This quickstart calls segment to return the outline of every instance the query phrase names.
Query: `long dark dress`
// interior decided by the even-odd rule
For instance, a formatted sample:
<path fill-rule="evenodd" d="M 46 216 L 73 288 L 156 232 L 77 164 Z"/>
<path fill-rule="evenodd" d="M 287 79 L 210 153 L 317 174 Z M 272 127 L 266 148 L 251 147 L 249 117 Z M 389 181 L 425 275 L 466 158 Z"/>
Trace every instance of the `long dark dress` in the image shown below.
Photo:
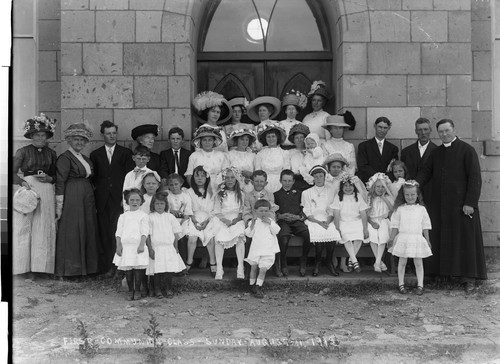
<path fill-rule="evenodd" d="M 422 185 L 430 183 L 433 191 L 432 199 L 427 202 L 432 224 L 432 229 L 430 234 L 433 256 L 424 259 L 424 271 L 426 275 L 435 275 L 486 279 L 487 277 L 478 202 L 481 190 L 481 177 L 479 161 L 477 154 L 473 147 L 457 138 L 449 147 L 439 146 L 432 151 L 422 170 L 418 173 L 416 180 Z M 465 215 L 462 210 L 464 205 L 472 206 L 475 210 L 471 218 Z"/>
<path fill-rule="evenodd" d="M 92 185 L 87 177 L 85 168 L 72 152 L 68 150 L 59 156 L 56 165 L 57 169 L 56 196 L 64 194 L 64 201 L 62 215 L 59 221 L 56 248 L 56 267 L 55 272 L 57 276 L 72 276 L 92 274 L 98 272 L 98 253 L 99 237 L 97 227 L 96 209 Z M 92 167 L 92 162 L 88 157 L 83 156 L 86 162 Z"/>

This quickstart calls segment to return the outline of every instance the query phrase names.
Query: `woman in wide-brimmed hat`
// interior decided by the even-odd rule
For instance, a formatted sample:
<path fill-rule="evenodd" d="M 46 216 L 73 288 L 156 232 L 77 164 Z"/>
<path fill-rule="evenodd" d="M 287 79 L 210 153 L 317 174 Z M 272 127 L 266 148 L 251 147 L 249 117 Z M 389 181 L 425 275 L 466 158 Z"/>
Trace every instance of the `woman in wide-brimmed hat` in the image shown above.
<path fill-rule="evenodd" d="M 69 145 L 69 149 L 58 157 L 56 165 L 57 169 L 57 175 L 55 188 L 56 200 L 56 217 L 59 221 L 56 248 L 56 267 L 55 272 L 57 276 L 66 277 L 84 276 L 98 272 L 98 256 L 99 236 L 97 228 L 97 219 L 93 188 L 88 177 L 92 176 L 93 166 L 91 160 L 81 153 L 84 148 L 92 137 L 92 132 L 86 123 L 76 123 L 69 126 L 64 132 L 65 139 Z"/>
<path fill-rule="evenodd" d="M 190 182 L 193 171 L 197 166 L 203 166 L 210 176 L 212 192 L 216 191 L 216 176 L 221 170 L 229 166 L 227 154 L 219 150 L 215 150 L 215 147 L 219 146 L 222 142 L 222 137 L 219 128 L 214 128 L 210 126 L 204 125 L 196 129 L 192 142 L 193 146 L 195 147 L 196 151 L 190 155 L 187 168 L 185 175 L 186 179 Z"/>
<path fill-rule="evenodd" d="M 302 122 L 310 128 L 311 133 L 316 133 L 320 138 L 323 143 L 325 139 L 330 139 L 330 135 L 321 127 L 326 123 L 326 118 L 330 115 L 323 110 L 324 107 L 329 99 L 329 94 L 325 82 L 321 81 L 314 81 L 308 94 L 313 112 L 305 116 Z"/>
<path fill-rule="evenodd" d="M 13 274 L 18 274 L 30 272 L 36 272 L 53 274 L 55 263 L 55 247 L 56 241 L 54 184 L 56 176 L 56 152 L 47 146 L 47 141 L 53 136 L 55 129 L 55 121 L 42 114 L 26 121 L 24 125 L 24 137 L 31 140 L 31 144 L 17 150 L 13 162 L 13 180 L 14 184 L 28 190 L 32 189 L 39 197 L 39 201 L 33 212 L 26 214 L 19 212 L 14 208 L 13 215 Z M 23 174 L 22 178 L 18 176 L 19 169 Z"/>
<path fill-rule="evenodd" d="M 289 158 L 290 164 L 290 169 L 294 172 L 295 176 L 295 182 L 294 187 L 300 190 L 304 190 L 310 187 L 310 186 L 304 179 L 300 172 L 300 167 L 302 166 L 305 155 L 305 137 L 311 133 L 308 127 L 302 123 L 298 123 L 292 127 L 288 136 L 288 140 L 293 142 L 295 148 L 288 151 Z"/>
<path fill-rule="evenodd" d="M 234 130 L 229 136 L 228 145 L 233 148 L 228 153 L 229 162 L 231 167 L 234 167 L 240 170 L 243 177 L 242 190 L 246 193 L 250 192 L 254 189 L 251 180 L 252 174 L 254 170 L 255 153 L 252 152 L 251 145 L 255 142 L 256 138 L 255 131 L 243 128 Z"/>
<path fill-rule="evenodd" d="M 323 143 L 323 149 L 327 156 L 336 153 L 340 153 L 346 160 L 348 165 L 347 170 L 350 174 L 355 174 L 357 167 L 355 149 L 353 144 L 342 139 L 346 129 L 353 130 L 356 122 L 352 115 L 348 110 L 342 115 L 332 115 L 327 117 L 324 127 L 332 137 Z"/>
<path fill-rule="evenodd" d="M 222 125 L 230 119 L 232 115 L 232 108 L 223 95 L 212 91 L 205 91 L 198 94 L 193 100 L 193 105 L 196 112 L 195 117 L 201 125 L 203 127 L 210 127 L 218 130 L 221 138 L 222 138 L 222 142 L 217 145 L 215 149 L 221 151 L 226 152 L 228 151 L 227 144 L 227 136 Z"/>
<path fill-rule="evenodd" d="M 288 137 L 289 137 L 291 128 L 301 122 L 296 119 L 297 114 L 307 105 L 307 98 L 304 94 L 299 91 L 292 90 L 284 95 L 281 105 L 286 115 L 286 119 L 280 121 L 278 125 L 284 129 L 288 138 L 283 142 L 282 147 L 283 149 L 288 150 L 295 147 L 292 140 L 291 142 Z"/>
<path fill-rule="evenodd" d="M 279 113 L 281 104 L 280 100 L 274 97 L 270 96 L 260 96 L 255 99 L 248 105 L 247 112 L 248 117 L 253 121 L 257 123 L 256 130 L 260 127 L 266 125 L 272 125 L 277 124 L 277 120 L 273 120 Z M 263 148 L 260 140 L 256 140 L 255 151 L 259 151 Z"/>
<path fill-rule="evenodd" d="M 254 130 L 254 125 L 249 123 L 243 123 L 244 119 L 248 119 L 246 116 L 247 112 L 247 108 L 249 104 L 248 100 L 244 97 L 234 97 L 227 101 L 232 109 L 232 115 L 230 123 L 225 125 L 224 129 L 228 138 L 234 130 L 248 129 L 246 130 Z"/>
<path fill-rule="evenodd" d="M 280 179 L 280 174 L 282 170 L 289 169 L 289 162 L 288 152 L 282 149 L 280 145 L 284 140 L 286 136 L 285 132 L 280 126 L 266 124 L 258 127 L 258 138 L 263 147 L 261 151 L 259 151 L 255 159 L 255 170 L 264 170 L 268 176 L 268 184 L 266 188 L 269 192 L 273 193 L 277 191 L 281 188 Z"/>
<path fill-rule="evenodd" d="M 150 152 L 150 159 L 146 166 L 150 169 L 154 171 L 159 172 L 161 162 L 160 155 L 151 151 L 154 145 L 155 139 L 158 135 L 158 131 L 159 127 L 155 124 L 142 124 L 132 129 L 131 133 L 131 137 L 140 145 L 142 145 L 148 148 Z"/>

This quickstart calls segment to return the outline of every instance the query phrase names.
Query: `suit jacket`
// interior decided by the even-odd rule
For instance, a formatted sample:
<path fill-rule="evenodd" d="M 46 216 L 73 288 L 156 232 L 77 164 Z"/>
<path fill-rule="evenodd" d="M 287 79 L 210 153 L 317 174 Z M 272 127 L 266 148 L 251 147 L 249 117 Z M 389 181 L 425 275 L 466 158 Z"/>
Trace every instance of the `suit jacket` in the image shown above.
<path fill-rule="evenodd" d="M 174 154 L 172 148 L 170 148 L 165 150 L 160 153 L 160 168 L 159 173 L 161 178 L 167 178 L 171 174 L 175 172 L 175 161 Z M 182 148 L 179 151 L 179 168 L 178 172 L 183 178 L 187 169 L 189 158 L 192 152 L 189 150 Z"/>
<path fill-rule="evenodd" d="M 421 158 L 417 142 L 412 144 L 405 148 L 401 152 L 401 159 L 405 164 L 408 170 L 408 175 L 404 177 L 408 180 L 409 179 L 415 179 L 417 175 L 423 168 L 424 164 L 427 161 L 432 151 L 438 146 L 431 141 L 430 142 Z M 421 189 L 424 197 L 424 202 L 430 201 L 432 198 L 432 188 L 431 184 L 428 184 Z"/>
<path fill-rule="evenodd" d="M 95 150 L 89 155 L 94 167 L 94 173 L 92 179 L 95 189 L 95 195 L 97 211 L 102 212 L 107 204 L 108 200 L 119 208 L 122 198 L 123 185 L 126 174 L 134 168 L 135 164 L 132 158 L 132 151 L 129 149 L 117 144 L 114 150 L 111 163 L 109 163 L 105 146 L 103 146 Z"/>
<path fill-rule="evenodd" d="M 365 184 L 372 175 L 378 172 L 386 173 L 388 166 L 392 159 L 398 159 L 398 153 L 399 149 L 393 144 L 385 140 L 383 146 L 382 155 L 380 154 L 377 142 L 376 142 L 375 137 L 359 144 L 357 161 L 358 165 L 358 176 Z"/>

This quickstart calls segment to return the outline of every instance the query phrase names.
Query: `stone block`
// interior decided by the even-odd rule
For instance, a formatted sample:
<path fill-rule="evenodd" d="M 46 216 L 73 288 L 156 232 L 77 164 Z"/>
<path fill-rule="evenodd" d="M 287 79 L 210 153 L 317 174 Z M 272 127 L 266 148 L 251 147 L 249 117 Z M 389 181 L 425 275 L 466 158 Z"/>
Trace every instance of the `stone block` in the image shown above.
<path fill-rule="evenodd" d="M 471 48 L 470 44 L 452 43 L 436 43 L 428 44 L 426 43 L 421 45 L 422 57 L 422 74 L 471 74 L 472 68 L 472 63 Z"/>
<path fill-rule="evenodd" d="M 83 110 L 79 109 L 64 109 L 64 107 L 61 111 L 60 129 L 62 131 L 66 130 L 69 126 L 70 124 L 74 123 L 78 123 L 83 121 Z M 63 139 L 65 138 L 62 136 L 62 140 Z M 61 135 L 63 135 L 63 134 L 62 132 Z"/>
<path fill-rule="evenodd" d="M 162 18 L 162 33 L 161 38 L 162 42 L 189 42 L 190 40 L 192 26 L 192 22 L 190 18 L 180 14 L 171 13 L 165 12 Z"/>
<path fill-rule="evenodd" d="M 371 42 L 410 42 L 410 11 L 369 11 L 371 31 Z"/>
<path fill-rule="evenodd" d="M 120 76 L 64 76 L 62 79 L 62 103 L 65 108 L 133 108 L 133 78 Z"/>
<path fill-rule="evenodd" d="M 496 140 L 486 140 L 484 143 L 484 154 L 488 156 L 500 156 L 500 141 Z M 500 158 L 489 158 L 496 161 L 497 161 L 497 163 L 494 170 L 499 171 L 500 171 Z"/>
<path fill-rule="evenodd" d="M 452 75 L 446 76 L 447 82 L 447 106 L 471 106 L 471 76 L 467 75 L 459 75 L 457 76 Z"/>
<path fill-rule="evenodd" d="M 170 76 L 169 79 L 169 85 L 168 106 L 171 108 L 189 108 L 191 103 L 192 95 L 192 79 L 188 76 Z"/>
<path fill-rule="evenodd" d="M 130 0 L 129 3 L 129 9 L 132 10 L 159 10 L 163 11 L 164 9 L 165 1 L 163 0 L 150 0 L 146 1 L 142 0 Z"/>
<path fill-rule="evenodd" d="M 38 53 L 38 77 L 39 81 L 57 81 L 57 51 L 43 51 Z"/>
<path fill-rule="evenodd" d="M 381 107 L 384 106 L 406 106 L 407 91 L 406 87 L 407 83 L 406 76 L 383 76 L 361 75 L 345 75 L 342 77 L 343 105 L 345 108 L 360 106 L 360 107 L 367 106 Z"/>
<path fill-rule="evenodd" d="M 178 0 L 170 0 L 166 2 L 165 1 L 165 6 L 164 10 L 168 12 L 180 14 L 184 14 L 188 15 L 191 13 L 192 1 Z"/>
<path fill-rule="evenodd" d="M 164 108 L 168 106 L 168 77 L 164 76 L 165 77 L 152 76 L 154 77 L 135 77 L 134 82 L 134 105 L 138 108 L 144 108 L 153 107 Z"/>
<path fill-rule="evenodd" d="M 123 72 L 122 68 L 123 60 L 123 45 L 119 43 L 92 43 L 88 44 L 83 44 L 83 74 L 90 75 L 121 75 Z"/>
<path fill-rule="evenodd" d="M 345 14 L 349 15 L 367 11 L 368 7 L 367 0 L 342 0 L 343 4 L 339 4 L 341 11 L 345 11 Z"/>
<path fill-rule="evenodd" d="M 431 121 L 434 130 L 437 122 L 442 119 L 449 119 L 453 120 L 455 125 L 455 129 L 457 136 L 463 139 L 470 139 L 472 134 L 471 121 L 471 107 L 421 107 L 421 116 L 427 118 Z"/>
<path fill-rule="evenodd" d="M 434 0 L 434 10 L 471 10 L 471 0 L 452 0 L 454 1 L 446 0 Z"/>
<path fill-rule="evenodd" d="M 475 0 L 477 1 L 472 1 L 471 13 L 471 17 L 472 21 L 481 20 L 491 20 L 491 12 L 490 1 L 479 1 Z"/>
<path fill-rule="evenodd" d="M 135 42 L 135 12 L 131 11 L 96 11 L 96 42 Z"/>
<path fill-rule="evenodd" d="M 492 110 L 491 105 L 491 98 L 492 86 L 491 81 L 472 81 L 472 111 L 479 111 Z"/>
<path fill-rule="evenodd" d="M 63 11 L 61 14 L 61 42 L 95 42 L 95 23 L 94 18 L 95 16 L 93 11 Z"/>
<path fill-rule="evenodd" d="M 59 20 L 60 18 L 61 4 L 61 0 L 37 0 L 38 20 Z"/>
<path fill-rule="evenodd" d="M 59 111 L 61 108 L 61 90 L 59 81 L 39 81 L 38 84 L 38 106 L 40 110 L 51 111 Z"/>
<path fill-rule="evenodd" d="M 368 12 L 364 12 L 351 14 L 343 17 L 340 21 L 342 28 L 342 40 L 345 42 L 370 42 L 370 21 Z"/>
<path fill-rule="evenodd" d="M 89 8 L 89 0 L 61 0 L 61 9 L 64 10 L 88 10 Z"/>
<path fill-rule="evenodd" d="M 161 21 L 163 13 L 162 11 L 136 11 L 136 42 L 161 42 Z"/>
<path fill-rule="evenodd" d="M 174 48 L 175 52 L 175 75 L 191 75 L 195 69 L 194 60 L 193 49 L 189 43 L 176 43 Z"/>
<path fill-rule="evenodd" d="M 82 43 L 61 43 L 61 75 L 70 75 L 74 76 L 82 74 Z"/>
<path fill-rule="evenodd" d="M 174 75 L 174 44 L 126 44 L 124 47 L 124 74 L 129 75 Z"/>
<path fill-rule="evenodd" d="M 472 51 L 487 51 L 491 50 L 492 33 L 491 28 L 491 21 L 471 21 L 472 30 L 471 37 Z"/>
<path fill-rule="evenodd" d="M 392 123 L 391 129 L 388 134 L 389 139 L 411 138 L 415 138 L 414 129 L 414 123 L 420 116 L 420 108 L 418 107 L 387 108 L 369 107 L 367 110 L 367 139 L 372 138 L 375 134 L 374 123 L 377 118 L 381 116 L 387 117 Z"/>
<path fill-rule="evenodd" d="M 448 32 L 449 42 L 471 42 L 471 19 L 470 12 L 462 11 L 453 11 L 448 13 Z"/>
<path fill-rule="evenodd" d="M 491 256 L 498 257 L 498 253 L 500 246 L 500 233 L 496 232 L 487 233 L 489 232 L 483 232 L 483 244 L 485 248 L 485 255 L 487 256 Z"/>
<path fill-rule="evenodd" d="M 395 43 L 368 43 L 368 74 L 420 74 L 420 45 L 416 43 L 415 44 Z"/>
<path fill-rule="evenodd" d="M 369 0 L 367 3 L 369 10 L 402 10 L 401 6 L 402 8 L 401 0 Z"/>
<path fill-rule="evenodd" d="M 490 81 L 492 78 L 492 72 L 491 63 L 492 53 L 489 51 L 473 51 L 473 81 Z"/>
<path fill-rule="evenodd" d="M 94 126 L 94 134 L 100 134 L 100 125 L 103 121 L 108 120 L 112 122 L 114 121 L 113 114 L 113 109 L 83 109 L 83 119 L 86 120 Z M 121 139 L 120 136 L 120 130 L 118 130 L 118 138 Z"/>
<path fill-rule="evenodd" d="M 61 51 L 56 51 L 56 63 L 57 61 L 56 68 L 57 71 L 56 76 L 58 81 L 60 81 L 61 73 Z"/>
<path fill-rule="evenodd" d="M 90 0 L 90 2 L 89 6 L 91 10 L 128 10 L 129 6 L 128 5 L 128 0 Z"/>
<path fill-rule="evenodd" d="M 492 124 L 492 111 L 482 111 L 480 112 L 476 111 L 472 111 L 472 126 L 471 124 L 472 132 L 472 140 L 476 141 L 480 141 L 487 140 L 491 138 Z"/>
<path fill-rule="evenodd" d="M 343 74 L 366 74 L 367 72 L 368 57 L 367 48 L 367 43 L 345 43 L 345 41 L 342 45 L 342 50 Z"/>
<path fill-rule="evenodd" d="M 402 0 L 402 10 L 433 10 L 433 0 L 421 0 L 417 1 L 411 0 Z"/>
<path fill-rule="evenodd" d="M 38 20 L 38 51 L 60 50 L 60 38 L 61 24 L 60 20 Z"/>
<path fill-rule="evenodd" d="M 446 76 L 435 76 L 419 75 L 417 76 L 408 76 L 408 106 L 446 106 Z"/>
<path fill-rule="evenodd" d="M 120 139 L 130 141 L 132 140 L 131 135 L 131 130 L 138 125 L 145 124 L 154 124 L 161 125 L 161 109 L 118 109 L 114 111 L 114 122 L 118 125 L 121 135 Z"/>
<path fill-rule="evenodd" d="M 350 108 L 344 108 L 339 111 L 341 113 L 345 112 L 346 110 L 350 111 L 353 115 L 356 121 L 356 125 L 355 130 L 350 131 L 346 129 L 344 136 L 345 140 L 351 141 L 353 139 L 361 139 L 366 138 L 367 132 L 367 123 L 366 108 L 354 108 L 348 107 Z"/>
<path fill-rule="evenodd" d="M 191 109 L 187 108 L 173 108 L 169 109 L 162 109 L 162 133 L 163 131 L 162 140 L 168 140 L 168 133 L 171 128 L 176 126 L 181 128 L 184 132 L 185 138 L 186 140 L 190 140 L 192 136 L 191 119 Z"/>
<path fill-rule="evenodd" d="M 411 40 L 414 42 L 446 42 L 448 39 L 448 21 L 447 12 L 443 11 L 413 11 L 411 14 Z"/>
<path fill-rule="evenodd" d="M 480 200 L 483 201 L 500 201 L 500 172 L 482 172 L 482 186 Z M 498 215 L 493 215 L 496 216 L 497 221 L 498 219 Z"/>

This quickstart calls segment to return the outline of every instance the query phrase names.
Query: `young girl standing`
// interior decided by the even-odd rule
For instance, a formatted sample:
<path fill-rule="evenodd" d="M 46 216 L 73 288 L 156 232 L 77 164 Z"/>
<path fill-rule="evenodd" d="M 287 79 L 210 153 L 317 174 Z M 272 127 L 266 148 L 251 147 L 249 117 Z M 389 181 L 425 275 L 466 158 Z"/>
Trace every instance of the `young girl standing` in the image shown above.
<path fill-rule="evenodd" d="M 162 299 L 164 295 L 168 298 L 173 297 L 172 284 L 172 278 L 174 274 L 180 272 L 186 268 L 178 251 L 178 240 L 183 236 L 181 227 L 178 221 L 172 214 L 168 212 L 168 199 L 166 193 L 158 193 L 154 195 L 151 205 L 151 213 L 149 217 L 150 238 L 151 246 L 150 258 L 147 274 L 154 275 L 155 296 Z"/>
<path fill-rule="evenodd" d="M 367 216 L 366 211 L 368 207 L 364 200 L 359 196 L 358 191 L 355 185 L 355 180 L 357 177 L 344 173 L 341 178 L 340 189 L 330 208 L 334 211 L 334 223 L 341 236 L 341 241 L 349 255 L 349 259 L 347 267 L 349 271 L 361 272 L 361 271 L 356 255 L 360 248 L 363 240 L 369 237 L 367 222 Z"/>
<path fill-rule="evenodd" d="M 113 262 L 120 270 L 124 271 L 129 289 L 132 293 L 129 300 L 133 300 L 137 298 L 141 290 L 141 285 L 147 268 L 149 263 L 149 253 L 146 244 L 146 240 L 149 234 L 149 230 L 148 215 L 139 209 L 145 200 L 138 189 L 133 188 L 124 192 L 124 199 L 130 209 L 119 216 L 117 227 L 116 236 L 116 253 L 114 257 Z M 145 297 L 147 293 L 143 292 L 140 296 Z"/>
<path fill-rule="evenodd" d="M 368 204 L 370 207 L 368 211 L 368 223 L 369 239 L 371 248 L 375 257 L 374 271 L 378 272 L 387 271 L 387 266 L 382 262 L 382 258 L 386 245 L 389 240 L 390 230 L 390 223 L 389 218 L 393 209 L 394 199 L 389 190 L 390 180 L 386 174 L 382 173 L 375 173 L 369 180 L 367 184 L 369 195 Z"/>
<path fill-rule="evenodd" d="M 426 209 L 422 204 L 422 196 L 419 188 L 419 184 L 415 181 L 409 180 L 404 183 L 396 200 L 395 206 L 395 210 L 391 218 L 391 241 L 393 241 L 392 254 L 399 257 L 398 271 L 399 289 L 400 293 L 405 294 L 408 292 L 404 282 L 405 270 L 408 258 L 413 258 L 417 277 L 417 295 L 423 295 L 423 282 L 424 276 L 423 259 L 432 255 L 429 237 L 429 230 L 432 228 L 430 219 Z"/>
<path fill-rule="evenodd" d="M 151 205 L 152 198 L 160 187 L 161 179 L 157 172 L 153 171 L 145 174 L 143 178 L 142 183 L 141 192 L 143 193 L 144 201 L 143 205 L 141 205 L 141 210 L 148 214 L 149 214 Z"/>
<path fill-rule="evenodd" d="M 245 259 L 251 266 L 249 283 L 253 294 L 258 298 L 263 298 L 262 287 L 266 273 L 274 264 L 275 254 L 280 252 L 278 241 L 276 236 L 280 229 L 277 223 L 272 219 L 271 204 L 269 201 L 262 199 L 256 201 L 254 205 L 254 212 L 255 214 L 245 232 L 248 237 L 253 238 L 247 258 Z"/>
<path fill-rule="evenodd" d="M 190 196 L 193 213 L 190 219 L 185 221 L 183 225 L 183 233 L 188 236 L 187 249 L 187 255 L 186 266 L 188 272 L 193 262 L 193 257 L 196 249 L 198 238 L 202 242 L 203 246 L 207 247 L 210 263 L 210 269 L 213 276 L 215 276 L 216 270 L 215 249 L 213 239 L 206 238 L 209 236 L 207 227 L 213 214 L 214 202 L 212 194 L 209 188 L 210 184 L 210 177 L 207 171 L 204 170 L 203 166 L 198 166 L 193 170 L 193 174 L 191 178 L 191 188 L 185 192 Z"/>

